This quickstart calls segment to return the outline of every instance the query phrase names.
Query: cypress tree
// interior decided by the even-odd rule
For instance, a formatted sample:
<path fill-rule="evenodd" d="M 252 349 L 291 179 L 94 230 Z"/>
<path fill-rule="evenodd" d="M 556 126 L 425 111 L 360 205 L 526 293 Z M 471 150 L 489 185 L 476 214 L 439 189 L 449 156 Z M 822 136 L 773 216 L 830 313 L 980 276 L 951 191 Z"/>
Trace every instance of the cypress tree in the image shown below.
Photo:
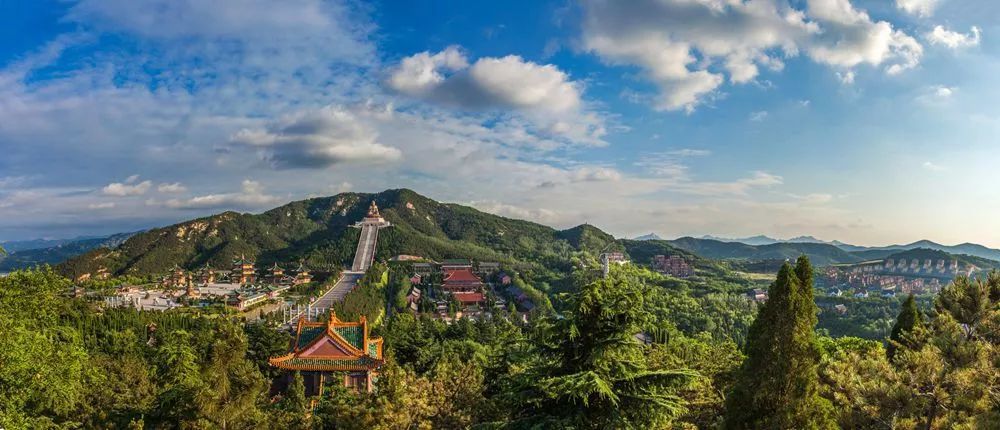
<path fill-rule="evenodd" d="M 746 348 L 747 357 L 739 372 L 737 382 L 726 403 L 725 429 L 836 429 L 832 416 L 832 407 L 829 401 L 819 396 L 818 368 L 820 353 L 814 331 L 817 320 L 817 309 L 813 300 L 813 280 L 812 267 L 807 257 L 800 257 L 794 269 L 788 262 L 783 265 L 769 291 L 768 302 L 762 306 L 756 319 L 749 332 Z"/>
<path fill-rule="evenodd" d="M 889 360 L 893 359 L 899 347 L 910 348 L 916 346 L 916 340 L 912 338 L 914 331 L 923 328 L 923 319 L 921 314 L 917 308 L 913 294 L 910 294 L 903 304 L 900 312 L 890 334 L 889 343 L 886 350 Z"/>

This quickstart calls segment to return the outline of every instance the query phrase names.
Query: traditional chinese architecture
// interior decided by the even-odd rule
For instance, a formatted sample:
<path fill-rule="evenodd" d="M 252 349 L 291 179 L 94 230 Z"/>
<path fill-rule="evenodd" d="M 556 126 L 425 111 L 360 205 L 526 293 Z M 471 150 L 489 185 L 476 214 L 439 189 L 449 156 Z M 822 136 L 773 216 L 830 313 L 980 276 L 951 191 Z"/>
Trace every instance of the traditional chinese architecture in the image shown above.
<path fill-rule="evenodd" d="M 472 272 L 471 268 L 462 268 L 464 269 L 445 270 L 443 279 L 442 290 L 449 292 L 480 292 L 484 285 L 481 279 Z"/>
<path fill-rule="evenodd" d="M 238 259 L 234 260 L 233 267 L 230 277 L 231 282 L 234 283 L 244 285 L 254 283 L 256 278 L 254 263 L 242 256 Z"/>
<path fill-rule="evenodd" d="M 226 298 L 226 304 L 236 308 L 241 311 L 245 310 L 253 306 L 264 302 L 268 300 L 269 296 L 267 291 L 233 290 Z"/>
<path fill-rule="evenodd" d="M 201 269 L 199 269 L 196 275 L 197 282 L 202 285 L 214 283 L 216 279 L 216 275 L 214 270 L 206 263 Z"/>
<path fill-rule="evenodd" d="M 164 278 L 162 284 L 168 288 L 187 288 L 191 283 L 191 275 L 179 266 L 175 265 L 168 275 Z"/>
<path fill-rule="evenodd" d="M 267 281 L 270 283 L 275 285 L 283 283 L 285 277 L 283 269 L 275 262 L 272 267 L 267 270 Z"/>
<path fill-rule="evenodd" d="M 300 285 L 308 283 L 312 281 L 312 276 L 308 270 L 300 263 L 299 267 L 295 270 L 295 274 L 293 282 L 293 285 Z"/>
<path fill-rule="evenodd" d="M 653 269 L 662 273 L 677 277 L 688 277 L 694 275 L 694 271 L 684 258 L 678 255 L 657 255 L 653 257 L 652 263 Z"/>
<path fill-rule="evenodd" d="M 342 322 L 332 313 L 328 322 L 311 322 L 299 318 L 296 328 L 296 333 L 289 353 L 269 359 L 269 364 L 282 369 L 300 371 L 303 377 L 307 396 L 321 395 L 324 384 L 338 384 L 359 391 L 372 392 L 374 382 L 383 363 L 383 342 L 381 338 L 370 338 L 366 319 L 363 315 L 358 322 Z"/>

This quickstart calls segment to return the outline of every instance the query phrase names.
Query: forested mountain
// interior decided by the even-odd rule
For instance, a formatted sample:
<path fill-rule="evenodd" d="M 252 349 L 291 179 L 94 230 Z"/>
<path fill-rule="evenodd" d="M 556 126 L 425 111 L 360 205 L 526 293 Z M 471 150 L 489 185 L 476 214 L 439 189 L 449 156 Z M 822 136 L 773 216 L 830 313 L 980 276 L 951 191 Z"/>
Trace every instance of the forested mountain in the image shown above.
<path fill-rule="evenodd" d="M 771 259 L 792 260 L 801 255 L 806 255 L 817 265 L 825 265 L 843 263 L 854 263 L 862 260 L 861 258 L 832 245 L 821 243 L 801 243 L 785 242 L 761 245 L 750 245 L 738 242 L 726 242 L 708 239 L 701 239 L 690 237 L 685 237 L 669 241 L 672 246 L 694 253 L 704 258 L 721 259 L 751 259 L 756 260 Z"/>
<path fill-rule="evenodd" d="M 410 254 L 437 260 L 447 258 L 471 258 L 538 265 L 551 268 L 568 265 L 571 254 L 582 249 L 595 253 L 605 249 L 631 252 L 622 243 L 632 243 L 629 248 L 640 249 L 637 241 L 621 241 L 611 247 L 616 238 L 596 227 L 585 224 L 562 231 L 536 223 L 493 215 L 462 205 L 436 202 L 405 188 L 373 194 L 348 193 L 293 202 L 260 214 L 224 213 L 151 230 L 135 235 L 116 248 L 96 249 L 59 265 L 60 272 L 69 276 L 95 272 L 99 267 L 107 267 L 113 274 L 135 273 L 140 274 L 161 273 L 176 265 L 191 269 L 207 264 L 217 268 L 228 268 L 234 258 L 244 255 L 264 266 L 273 262 L 302 261 L 316 269 L 340 267 L 352 258 L 360 231 L 350 226 L 364 216 L 370 202 L 374 199 L 383 216 L 394 226 L 379 232 L 378 260 L 400 254 Z M 661 240 L 659 253 L 679 253 L 676 249 Z M 652 256 L 640 251 L 641 257 L 637 261 L 647 263 Z M 709 265 L 713 263 L 698 259 L 700 264 Z"/>
<path fill-rule="evenodd" d="M 93 237 L 64 240 L 36 240 L 5 243 L 4 248 L 10 253 L 6 255 L 0 254 L 0 272 L 5 272 L 17 269 L 31 267 L 42 264 L 56 264 L 94 249 L 102 247 L 112 248 L 119 245 L 136 233 L 121 233 L 103 237 Z"/>

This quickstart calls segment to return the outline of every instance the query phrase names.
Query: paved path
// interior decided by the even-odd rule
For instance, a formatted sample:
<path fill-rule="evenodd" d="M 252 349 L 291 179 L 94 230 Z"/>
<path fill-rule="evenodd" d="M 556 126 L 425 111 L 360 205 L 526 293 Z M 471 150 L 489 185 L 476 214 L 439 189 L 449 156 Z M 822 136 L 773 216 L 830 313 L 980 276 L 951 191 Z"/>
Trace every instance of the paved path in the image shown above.
<path fill-rule="evenodd" d="M 372 224 L 364 224 L 362 227 L 354 261 L 351 270 L 355 272 L 364 272 L 369 268 L 374 258 L 375 251 L 379 226 Z"/>
<path fill-rule="evenodd" d="M 325 312 L 332 307 L 334 303 L 341 301 L 356 285 L 364 273 L 352 272 L 344 272 L 334 286 L 317 299 L 311 303 L 312 315 L 317 315 Z M 294 325 L 297 320 L 307 312 L 310 307 L 302 307 L 300 312 L 291 316 L 290 320 L 286 322 L 290 325 Z"/>

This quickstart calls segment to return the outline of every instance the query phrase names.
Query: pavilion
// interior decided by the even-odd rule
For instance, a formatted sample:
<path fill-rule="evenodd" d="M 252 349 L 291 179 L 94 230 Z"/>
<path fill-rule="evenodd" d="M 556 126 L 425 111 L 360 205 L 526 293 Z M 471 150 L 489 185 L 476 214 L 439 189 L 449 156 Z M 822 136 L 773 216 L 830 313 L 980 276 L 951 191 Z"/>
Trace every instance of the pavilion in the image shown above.
<path fill-rule="evenodd" d="M 370 337 L 366 318 L 362 315 L 358 322 L 342 322 L 332 312 L 327 322 L 311 322 L 301 318 L 297 323 L 295 336 L 289 353 L 269 359 L 269 364 L 283 369 L 298 371 L 302 374 L 308 396 L 321 395 L 324 384 L 340 380 L 343 386 L 359 391 L 371 392 L 380 367 L 383 363 L 383 339 Z"/>

